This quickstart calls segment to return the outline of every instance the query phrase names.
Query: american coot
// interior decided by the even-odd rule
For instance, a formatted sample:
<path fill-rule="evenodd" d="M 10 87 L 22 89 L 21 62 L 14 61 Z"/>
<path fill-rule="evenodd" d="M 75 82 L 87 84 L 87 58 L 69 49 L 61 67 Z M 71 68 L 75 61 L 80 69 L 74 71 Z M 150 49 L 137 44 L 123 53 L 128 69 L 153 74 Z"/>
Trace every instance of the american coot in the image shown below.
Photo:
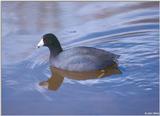
<path fill-rule="evenodd" d="M 51 88 L 56 91 L 63 81 L 64 77 L 66 76 L 73 79 L 81 80 L 90 79 L 96 77 L 102 77 L 109 74 L 110 75 L 111 73 L 106 72 L 107 70 L 105 69 L 109 68 L 113 68 L 117 70 L 112 72 L 115 74 L 117 74 L 121 73 L 120 70 L 118 70 L 116 61 L 119 56 L 107 51 L 100 49 L 89 47 L 75 47 L 70 49 L 64 50 L 62 48 L 60 44 L 60 43 L 55 35 L 51 33 L 49 33 L 44 35 L 43 36 L 43 37 L 38 44 L 37 47 L 45 46 L 49 48 L 50 52 L 50 58 L 49 58 L 51 73 L 52 71 L 52 77 L 46 82 L 50 82 L 55 86 Z M 53 81 L 48 81 L 51 80 Z"/>
<path fill-rule="evenodd" d="M 50 33 L 44 35 L 42 40 L 39 42 L 37 47 L 46 46 L 49 48 L 50 52 L 50 57 L 49 61 L 51 65 L 51 67 L 55 67 L 61 69 L 69 71 L 76 71 L 81 72 L 88 71 L 92 71 L 106 68 L 106 67 L 111 65 L 114 64 L 119 56 L 104 50 L 90 47 L 77 47 L 66 50 L 63 50 L 56 36 Z"/>

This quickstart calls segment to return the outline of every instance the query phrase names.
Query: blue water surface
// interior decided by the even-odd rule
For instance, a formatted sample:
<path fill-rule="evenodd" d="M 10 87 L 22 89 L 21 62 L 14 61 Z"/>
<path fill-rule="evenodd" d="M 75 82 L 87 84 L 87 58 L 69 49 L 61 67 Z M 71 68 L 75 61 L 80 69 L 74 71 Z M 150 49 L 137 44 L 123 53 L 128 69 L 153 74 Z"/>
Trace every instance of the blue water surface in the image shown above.
<path fill-rule="evenodd" d="M 86 114 L 87 115 L 108 115 L 141 114 L 141 115 L 149 113 L 154 114 L 158 114 L 159 110 L 159 6 L 159 2 L 2 2 L 2 114 L 27 115 L 53 114 L 55 115 L 59 114 L 80 115 Z M 109 76 L 105 78 L 85 80 L 81 81 L 73 80 L 66 78 L 65 79 L 61 87 L 56 91 L 51 91 L 39 86 L 39 82 L 46 80 L 51 76 L 48 63 L 49 51 L 47 48 L 36 49 L 36 45 L 40 40 L 43 34 L 47 33 L 51 32 L 58 36 L 63 48 L 66 49 L 78 46 L 88 46 L 106 50 L 120 55 L 119 61 L 119 67 L 123 74 Z"/>

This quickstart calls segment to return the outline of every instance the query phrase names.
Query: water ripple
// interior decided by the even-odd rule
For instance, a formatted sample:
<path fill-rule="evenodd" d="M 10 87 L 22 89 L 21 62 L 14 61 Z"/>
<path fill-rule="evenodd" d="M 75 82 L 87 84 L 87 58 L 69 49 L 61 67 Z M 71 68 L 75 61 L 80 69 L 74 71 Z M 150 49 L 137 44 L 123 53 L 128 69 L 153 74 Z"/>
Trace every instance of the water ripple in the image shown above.
<path fill-rule="evenodd" d="M 97 99 L 97 105 L 102 100 L 110 100 L 106 103 L 115 113 L 115 109 L 111 105 L 114 100 L 116 105 L 120 104 L 121 109 L 124 102 L 128 103 L 127 107 L 123 107 L 126 111 L 130 111 L 126 108 L 130 106 L 133 99 L 137 98 L 142 100 L 147 97 L 147 101 L 143 101 L 143 106 L 147 104 L 149 110 L 144 111 L 150 111 L 150 109 L 156 107 L 147 102 L 151 99 L 155 99 L 155 90 L 157 90 L 159 86 L 159 16 L 159 7 L 158 2 L 117 2 L 116 4 L 112 2 L 81 2 L 83 3 L 77 2 L 74 3 L 70 2 L 55 2 L 54 4 L 50 2 L 42 3 L 44 2 L 30 2 L 26 4 L 22 2 L 15 2 L 10 5 L 7 1 L 2 6 L 2 84 L 3 94 L 5 99 L 10 99 L 14 98 L 15 100 L 16 107 L 19 108 L 17 104 L 18 98 L 21 101 L 29 99 L 29 103 L 39 99 L 39 102 L 43 101 L 48 103 L 46 107 L 54 108 L 55 103 L 64 105 L 78 102 L 75 100 L 86 100 L 86 98 L 90 98 L 95 102 Z M 58 92 L 52 92 L 42 88 L 37 84 L 40 82 L 49 78 L 51 74 L 48 61 L 49 51 L 47 48 L 37 49 L 34 48 L 43 34 L 50 32 L 55 33 L 58 37 L 64 49 L 66 49 L 78 46 L 90 46 L 106 50 L 120 55 L 119 62 L 119 67 L 122 72 L 122 75 L 114 75 L 99 79 L 95 79 L 79 81 L 66 78 L 64 79 L 64 83 Z M 106 107 L 104 110 L 101 106 L 101 110 L 106 111 Z M 136 106 L 141 106 L 141 102 Z M 96 110 L 91 110 L 97 112 L 97 107 L 96 105 Z M 125 100 L 127 96 L 129 100 Z M 78 104 L 76 107 L 82 106 Z M 36 107 L 40 107 L 40 105 L 36 105 Z M 58 111 L 57 110 L 49 110 L 51 111 Z M 140 94 L 143 96 L 139 98 Z M 64 108 L 65 110 L 68 106 Z"/>

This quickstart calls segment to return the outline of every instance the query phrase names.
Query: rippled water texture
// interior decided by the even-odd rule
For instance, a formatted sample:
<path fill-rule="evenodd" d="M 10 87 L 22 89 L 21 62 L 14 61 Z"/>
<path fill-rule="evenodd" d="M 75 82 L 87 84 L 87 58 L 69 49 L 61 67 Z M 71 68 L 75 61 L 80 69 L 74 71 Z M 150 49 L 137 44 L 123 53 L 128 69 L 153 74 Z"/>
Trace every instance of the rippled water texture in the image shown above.
<path fill-rule="evenodd" d="M 144 114 L 149 112 L 154 113 L 158 113 L 159 105 L 158 107 L 159 99 L 158 93 L 159 83 L 159 71 L 158 67 L 159 61 L 159 8 L 159 2 L 2 2 L 2 113 L 5 114 L 85 114 Z M 49 50 L 46 48 L 36 49 L 35 47 L 41 38 L 42 35 L 49 32 L 51 32 L 57 35 L 64 49 L 66 49 L 81 45 L 94 47 L 112 52 L 121 55 L 119 59 L 119 68 L 123 73 L 119 75 L 112 75 L 105 78 L 85 80 L 79 81 L 65 78 L 64 82 L 58 91 L 51 91 L 39 86 L 39 82 L 46 80 L 51 76 L 50 75 L 48 60 Z"/>

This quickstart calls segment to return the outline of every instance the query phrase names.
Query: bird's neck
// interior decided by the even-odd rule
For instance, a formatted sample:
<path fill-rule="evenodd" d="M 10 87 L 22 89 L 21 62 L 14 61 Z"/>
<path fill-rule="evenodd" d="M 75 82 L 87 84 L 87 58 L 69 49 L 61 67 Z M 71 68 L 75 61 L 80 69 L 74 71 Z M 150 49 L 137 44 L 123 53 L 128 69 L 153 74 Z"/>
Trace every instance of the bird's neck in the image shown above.
<path fill-rule="evenodd" d="M 52 58 L 56 57 L 59 53 L 63 51 L 62 47 L 59 45 L 55 46 L 50 46 L 48 47 L 50 51 L 50 60 L 49 58 L 50 62 Z"/>

